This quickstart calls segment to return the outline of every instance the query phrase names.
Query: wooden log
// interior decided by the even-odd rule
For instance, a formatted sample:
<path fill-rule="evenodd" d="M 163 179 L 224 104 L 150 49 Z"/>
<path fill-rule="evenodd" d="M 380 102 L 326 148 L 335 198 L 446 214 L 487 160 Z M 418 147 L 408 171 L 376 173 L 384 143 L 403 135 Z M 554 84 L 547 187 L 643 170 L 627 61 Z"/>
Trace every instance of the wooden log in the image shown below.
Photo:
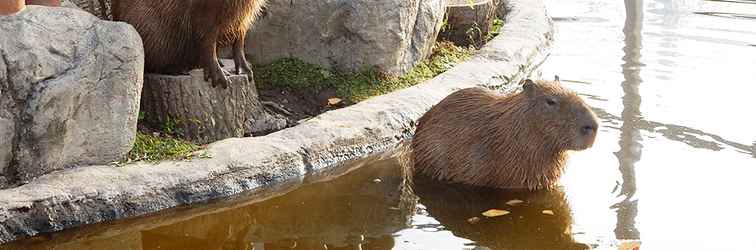
<path fill-rule="evenodd" d="M 250 82 L 246 75 L 234 75 L 230 76 L 231 83 L 227 90 L 220 87 L 212 88 L 211 83 L 204 81 L 203 70 L 194 70 L 188 75 L 174 75 L 146 74 L 141 102 L 141 107 L 144 117 L 144 121 L 150 127 L 161 129 L 198 144 L 204 144 L 232 137 L 241 137 L 280 129 L 286 127 L 286 119 L 269 114 L 261 103 L 254 82 Z M 226 61 L 226 67 L 234 63 Z"/>
<path fill-rule="evenodd" d="M 507 5 L 509 1 L 510 0 L 493 0 L 496 7 L 495 12 L 496 18 L 503 20 L 505 19 L 508 12 Z"/>
<path fill-rule="evenodd" d="M 486 38 L 489 33 L 496 15 L 496 3 L 492 0 L 449 0 L 447 7 L 446 27 L 442 33 L 442 37 L 459 45 L 469 45 L 480 46 L 484 43 Z"/>

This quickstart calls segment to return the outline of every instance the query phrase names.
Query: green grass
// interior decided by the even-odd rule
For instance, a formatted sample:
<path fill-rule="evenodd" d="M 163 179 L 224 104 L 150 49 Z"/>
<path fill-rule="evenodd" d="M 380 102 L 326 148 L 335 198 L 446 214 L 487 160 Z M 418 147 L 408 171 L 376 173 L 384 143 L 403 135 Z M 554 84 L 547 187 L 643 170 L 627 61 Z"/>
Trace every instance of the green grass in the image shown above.
<path fill-rule="evenodd" d="M 493 21 L 492 26 L 489 33 L 486 38 L 487 41 L 489 41 L 500 34 L 501 29 L 504 25 L 504 21 L 498 18 Z"/>
<path fill-rule="evenodd" d="M 144 132 L 137 132 L 135 143 L 132 149 L 127 156 L 126 162 L 141 161 L 155 162 L 165 160 L 178 160 L 191 158 L 194 152 L 202 148 L 201 147 L 186 141 L 165 136 L 155 136 L 143 133 Z"/>
<path fill-rule="evenodd" d="M 278 87 L 293 89 L 307 89 L 315 91 L 330 87 L 335 89 L 338 97 L 352 103 L 356 103 L 371 97 L 388 93 L 398 89 L 409 87 L 429 79 L 449 69 L 458 63 L 470 58 L 474 52 L 474 48 L 465 48 L 457 46 L 449 42 L 439 42 L 434 47 L 432 55 L 418 64 L 409 72 L 401 76 L 388 76 L 379 72 L 374 68 L 369 68 L 356 73 L 337 73 L 316 65 L 306 63 L 298 59 L 290 58 L 279 60 L 271 64 L 256 67 L 255 81 L 261 88 Z"/>

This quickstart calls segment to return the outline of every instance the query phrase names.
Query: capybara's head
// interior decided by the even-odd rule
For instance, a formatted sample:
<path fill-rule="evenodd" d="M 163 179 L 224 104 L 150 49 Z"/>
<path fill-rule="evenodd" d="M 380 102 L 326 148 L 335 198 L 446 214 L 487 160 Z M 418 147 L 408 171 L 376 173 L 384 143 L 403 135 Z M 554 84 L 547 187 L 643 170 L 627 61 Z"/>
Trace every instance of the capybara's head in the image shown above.
<path fill-rule="evenodd" d="M 556 81 L 537 81 L 527 80 L 523 81 L 523 95 L 527 101 L 529 109 L 525 113 L 526 119 L 539 135 L 557 149 L 568 150 L 583 150 L 589 148 L 593 145 L 599 124 L 595 115 L 589 106 L 574 92 L 563 87 L 557 77 Z"/>

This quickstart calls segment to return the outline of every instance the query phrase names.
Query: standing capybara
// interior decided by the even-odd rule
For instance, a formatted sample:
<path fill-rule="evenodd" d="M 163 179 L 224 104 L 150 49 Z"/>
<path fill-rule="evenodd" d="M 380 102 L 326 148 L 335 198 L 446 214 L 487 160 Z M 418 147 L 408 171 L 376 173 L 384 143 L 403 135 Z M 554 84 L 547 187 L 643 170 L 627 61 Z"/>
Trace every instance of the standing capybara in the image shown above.
<path fill-rule="evenodd" d="M 557 78 L 555 82 L 524 80 L 522 92 L 506 95 L 501 95 L 483 88 L 470 88 L 457 91 L 446 98 L 420 118 L 412 145 L 415 172 L 443 181 L 500 188 L 523 188 L 534 190 L 553 187 L 560 177 L 569 150 L 583 150 L 592 146 L 596 135 L 598 124 L 594 113 L 575 93 L 562 87 Z"/>
<path fill-rule="evenodd" d="M 126 22 L 134 26 L 143 39 L 145 50 L 145 68 L 147 72 L 176 74 L 200 67 L 204 70 L 205 80 L 211 80 L 213 87 L 217 86 L 228 87 L 229 81 L 227 74 L 221 67 L 217 58 L 217 49 L 226 46 L 232 46 L 235 65 L 237 74 L 245 73 L 251 78 L 251 70 L 244 54 L 244 44 L 246 33 L 264 4 L 266 0 L 207 0 L 197 1 L 169 0 L 115 0 L 111 2 L 114 20 Z"/>

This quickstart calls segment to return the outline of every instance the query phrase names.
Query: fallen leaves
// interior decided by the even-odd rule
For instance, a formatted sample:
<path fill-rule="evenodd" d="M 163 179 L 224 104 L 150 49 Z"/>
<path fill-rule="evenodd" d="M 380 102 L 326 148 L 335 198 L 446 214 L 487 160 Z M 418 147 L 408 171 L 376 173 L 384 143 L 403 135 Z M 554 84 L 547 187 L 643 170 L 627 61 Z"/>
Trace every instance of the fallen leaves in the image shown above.
<path fill-rule="evenodd" d="M 484 212 L 483 211 L 482 215 L 490 218 L 491 217 L 496 217 L 503 216 L 509 214 L 510 214 L 510 212 L 506 210 L 492 209 L 489 210 Z"/>
<path fill-rule="evenodd" d="M 490 209 L 481 213 L 484 217 L 490 218 L 503 216 L 511 214 L 511 212 L 507 210 L 499 209 Z M 526 202 L 518 199 L 513 199 L 506 202 L 505 204 L 511 207 L 518 206 Z M 475 224 L 481 221 L 481 217 L 472 217 L 466 220 L 471 224 Z M 541 214 L 545 215 L 554 216 L 555 212 L 549 209 L 541 210 Z M 522 215 L 519 216 L 522 218 Z"/>
<path fill-rule="evenodd" d="M 518 199 L 515 199 L 511 200 L 505 203 L 510 206 L 514 206 L 518 205 L 522 203 L 524 203 L 524 201 Z"/>

